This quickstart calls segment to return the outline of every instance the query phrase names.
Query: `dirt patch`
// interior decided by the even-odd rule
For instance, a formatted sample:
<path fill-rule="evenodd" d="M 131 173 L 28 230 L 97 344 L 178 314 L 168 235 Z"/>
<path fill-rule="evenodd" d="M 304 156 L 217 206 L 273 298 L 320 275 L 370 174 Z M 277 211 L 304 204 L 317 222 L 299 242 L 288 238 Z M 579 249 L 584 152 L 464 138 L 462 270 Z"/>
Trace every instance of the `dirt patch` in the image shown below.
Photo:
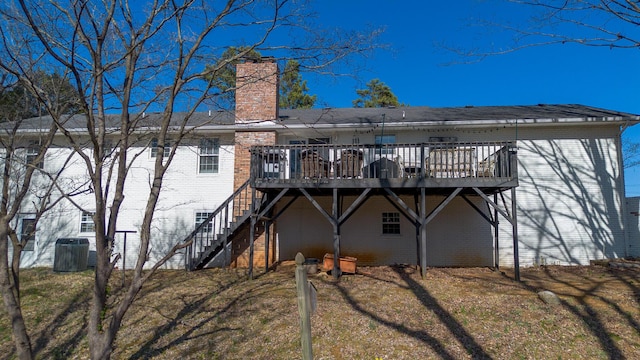
<path fill-rule="evenodd" d="M 400 359 L 433 358 L 465 359 L 488 358 L 502 359 L 529 358 L 640 358 L 640 267 L 620 266 L 569 267 L 551 266 L 521 269 L 522 282 L 514 282 L 512 270 L 495 271 L 485 268 L 429 268 L 425 280 L 414 267 L 358 267 L 358 274 L 343 276 L 338 282 L 324 272 L 309 276 L 318 291 L 318 308 L 312 319 L 313 347 L 315 359 Z M 273 271 L 247 281 L 245 271 L 216 269 L 193 272 L 160 271 L 145 288 L 128 314 L 117 340 L 114 358 L 141 359 L 270 359 L 301 358 L 294 274 L 295 263 L 282 263 Z M 84 332 L 92 276 L 91 272 L 61 275 L 42 269 L 30 269 L 23 272 L 24 311 L 39 358 L 87 358 L 87 340 Z M 0 313 L 0 350 L 8 358 L 14 357 L 6 313 Z M 560 297 L 561 306 L 548 306 L 536 296 L 540 290 L 550 290 Z M 113 285 L 113 296 L 118 296 L 122 280 L 117 275 Z"/>

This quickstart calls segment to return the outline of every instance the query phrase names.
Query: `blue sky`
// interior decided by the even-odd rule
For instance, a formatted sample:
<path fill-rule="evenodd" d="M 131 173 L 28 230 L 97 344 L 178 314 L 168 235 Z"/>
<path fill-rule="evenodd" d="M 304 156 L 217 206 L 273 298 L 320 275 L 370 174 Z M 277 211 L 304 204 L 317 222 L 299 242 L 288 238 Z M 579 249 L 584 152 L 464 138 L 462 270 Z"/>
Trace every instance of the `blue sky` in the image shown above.
<path fill-rule="evenodd" d="M 444 49 L 440 44 L 466 48 L 478 47 L 482 48 L 508 46 L 509 35 L 478 25 L 478 19 L 520 22 L 526 21 L 530 15 L 525 7 L 517 7 L 502 1 L 483 0 L 434 1 L 346 0 L 324 0 L 313 3 L 319 16 L 317 20 L 327 27 L 339 27 L 356 30 L 370 26 L 386 28 L 380 40 L 392 49 L 376 51 L 364 64 L 366 70 L 359 73 L 358 79 L 305 76 L 309 82 L 310 92 L 319 96 L 319 106 L 350 107 L 356 90 L 362 88 L 370 79 L 377 78 L 389 85 L 401 102 L 414 106 L 519 105 L 546 103 L 576 103 L 636 114 L 640 114 L 640 71 L 637 71 L 640 60 L 640 50 L 613 49 L 569 44 L 537 47 L 502 55 L 489 57 L 473 63 Z M 627 196 L 640 196 L 640 167 L 626 171 Z M 625 131 L 627 137 L 640 143 L 640 124 Z"/>

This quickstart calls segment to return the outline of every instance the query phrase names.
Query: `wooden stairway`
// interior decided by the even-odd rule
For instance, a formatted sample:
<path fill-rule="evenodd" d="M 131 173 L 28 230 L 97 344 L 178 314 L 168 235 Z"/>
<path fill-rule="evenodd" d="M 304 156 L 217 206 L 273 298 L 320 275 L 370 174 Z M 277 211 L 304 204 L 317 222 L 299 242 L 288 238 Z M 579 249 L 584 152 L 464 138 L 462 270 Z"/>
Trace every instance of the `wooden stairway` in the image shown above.
<path fill-rule="evenodd" d="M 261 207 L 262 202 L 261 195 L 249 187 L 249 180 L 242 185 L 213 212 L 210 216 L 197 226 L 195 230 L 185 239 L 186 246 L 185 261 L 185 269 L 190 270 L 202 269 L 217 256 L 222 255 L 236 237 L 250 227 L 251 221 L 251 214 Z M 228 265 L 231 259 L 226 256 L 224 266 Z"/>

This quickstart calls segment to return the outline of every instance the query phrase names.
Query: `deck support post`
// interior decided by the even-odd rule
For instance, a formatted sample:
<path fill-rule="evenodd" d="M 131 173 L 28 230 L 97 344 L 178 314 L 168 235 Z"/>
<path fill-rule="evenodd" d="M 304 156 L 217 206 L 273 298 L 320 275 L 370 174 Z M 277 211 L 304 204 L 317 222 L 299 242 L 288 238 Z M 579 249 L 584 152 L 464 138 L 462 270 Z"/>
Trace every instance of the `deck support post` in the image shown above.
<path fill-rule="evenodd" d="M 264 248 L 265 254 L 265 273 L 268 272 L 269 268 L 269 261 L 270 241 L 270 234 L 271 222 L 272 221 L 269 220 L 265 221 L 265 250 Z"/>
<path fill-rule="evenodd" d="M 421 187 L 420 192 L 420 261 L 421 275 L 423 279 L 426 277 L 426 269 L 427 263 L 426 259 L 427 255 L 427 251 L 426 247 L 427 241 L 426 225 L 427 227 L 426 210 L 426 189 L 423 187 Z"/>
<path fill-rule="evenodd" d="M 493 209 L 494 215 L 493 213 L 494 229 L 494 267 L 495 271 L 499 271 L 499 230 L 498 211 L 495 209 Z M 498 204 L 497 194 L 498 193 L 494 194 L 494 203 Z M 489 209 L 491 209 L 490 206 Z"/>
<path fill-rule="evenodd" d="M 251 281 L 253 278 L 253 270 L 254 248 L 255 228 L 257 220 L 256 213 L 255 204 L 256 192 L 255 188 L 252 188 L 252 202 L 250 206 L 250 218 L 249 241 L 249 253 L 248 276 Z"/>
<path fill-rule="evenodd" d="M 224 227 L 223 250 L 223 255 L 224 267 L 228 267 L 230 264 L 230 254 L 228 248 L 229 227 L 231 222 L 229 218 L 229 206 L 225 206 L 224 225 L 225 223 Z"/>
<path fill-rule="evenodd" d="M 512 211 L 511 215 L 513 220 L 512 223 L 513 240 L 514 262 L 514 274 L 515 280 L 519 282 L 520 280 L 519 258 L 518 241 L 517 213 L 516 190 L 514 186 L 511 190 L 511 199 Z"/>
<path fill-rule="evenodd" d="M 340 276 L 341 271 L 339 266 L 340 252 L 340 227 L 339 218 L 340 218 L 338 202 L 338 189 L 333 187 L 333 195 L 332 216 L 333 238 L 334 260 L 332 272 L 333 278 L 337 280 Z"/>

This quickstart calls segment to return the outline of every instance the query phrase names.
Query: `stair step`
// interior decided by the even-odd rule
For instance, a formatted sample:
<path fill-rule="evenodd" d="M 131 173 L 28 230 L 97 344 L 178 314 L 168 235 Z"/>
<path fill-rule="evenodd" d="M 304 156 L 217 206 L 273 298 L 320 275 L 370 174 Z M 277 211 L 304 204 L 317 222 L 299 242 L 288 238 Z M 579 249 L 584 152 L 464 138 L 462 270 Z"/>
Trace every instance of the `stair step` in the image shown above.
<path fill-rule="evenodd" d="M 252 199 L 248 198 L 249 181 L 247 181 L 238 188 L 234 194 L 227 199 L 224 204 L 232 205 L 232 216 L 233 220 L 223 229 L 216 229 L 215 233 L 200 233 L 195 235 L 198 240 L 198 245 L 191 246 L 199 246 L 203 251 L 198 253 L 196 257 L 191 259 L 189 263 L 192 269 L 202 268 L 209 261 L 217 255 L 224 246 L 225 236 L 230 244 L 232 239 L 230 236 L 237 230 L 248 223 L 251 213 L 250 209 L 242 210 L 238 216 L 233 216 L 239 207 L 246 206 L 251 203 L 254 204 L 253 208 L 258 209 L 262 208 L 263 200 L 260 196 Z M 222 210 L 227 211 L 228 207 L 225 205 L 218 208 L 219 209 L 213 216 L 212 223 L 219 223 L 223 219 Z"/>

